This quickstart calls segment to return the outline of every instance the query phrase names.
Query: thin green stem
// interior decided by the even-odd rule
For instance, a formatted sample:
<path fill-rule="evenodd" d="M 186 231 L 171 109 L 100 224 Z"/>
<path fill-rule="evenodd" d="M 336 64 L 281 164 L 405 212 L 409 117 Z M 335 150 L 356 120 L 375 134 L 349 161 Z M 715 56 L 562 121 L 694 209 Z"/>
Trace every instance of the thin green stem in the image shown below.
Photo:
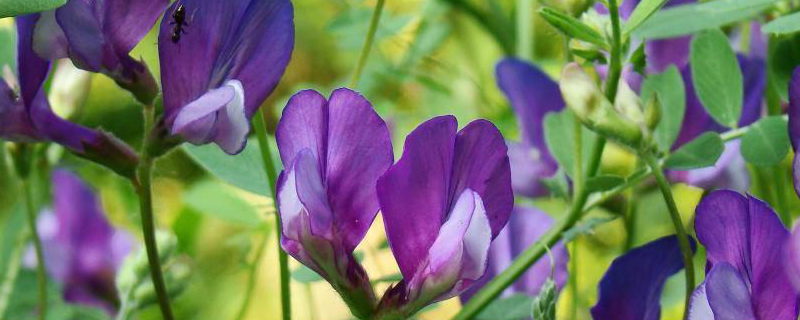
<path fill-rule="evenodd" d="M 13 250 L 10 254 L 10 258 L 7 262 L 7 268 L 0 284 L 0 319 L 5 319 L 4 315 L 14 290 L 15 283 L 19 273 L 23 253 L 28 236 L 25 232 L 21 232 L 17 239 Z"/>
<path fill-rule="evenodd" d="M 144 239 L 150 273 L 158 302 L 164 320 L 173 320 L 174 316 L 170 306 L 168 291 L 165 282 L 159 257 L 155 234 L 155 225 L 153 215 L 152 188 L 152 171 L 154 160 L 150 155 L 149 151 L 149 135 L 153 128 L 154 114 L 154 108 L 151 104 L 144 107 L 145 119 L 145 132 L 147 136 L 143 145 L 141 153 L 141 158 L 137 172 L 137 180 L 133 182 L 138 190 L 143 235 Z"/>
<path fill-rule="evenodd" d="M 576 238 L 572 243 L 572 251 L 570 255 L 569 262 L 570 265 L 569 270 L 569 283 L 568 283 L 571 296 L 572 303 L 569 310 L 569 314 L 568 318 L 573 320 L 577 319 L 577 313 L 579 306 L 579 300 L 578 285 L 577 281 L 578 279 L 577 275 L 578 261 L 578 243 Z"/>
<path fill-rule="evenodd" d="M 686 280 L 686 290 L 684 314 L 683 319 L 687 318 L 690 299 L 695 285 L 693 261 L 693 257 L 694 253 L 691 247 L 690 241 L 683 224 L 681 217 L 674 199 L 670 185 L 666 179 L 656 159 L 647 152 L 641 155 L 653 172 L 657 183 L 667 205 L 668 210 L 678 238 L 678 242 L 680 247 L 684 264 L 684 268 Z"/>
<path fill-rule="evenodd" d="M 606 82 L 606 88 L 605 92 L 607 99 L 613 103 L 615 100 L 617 93 L 622 70 L 622 56 L 620 22 L 617 0 L 608 0 L 612 29 L 612 41 L 609 73 Z"/>
<path fill-rule="evenodd" d="M 32 192 L 30 184 L 26 177 L 21 180 L 21 187 L 24 194 L 25 205 L 27 213 L 29 232 L 34 244 L 35 253 L 37 261 L 37 275 L 39 295 L 39 319 L 42 320 L 46 319 L 47 313 L 47 281 L 42 243 L 36 228 L 36 219 L 37 215 L 35 209 L 32 196 Z"/>
<path fill-rule="evenodd" d="M 291 305 L 290 282 L 288 262 L 288 256 L 280 246 L 281 228 L 281 222 L 279 210 L 276 204 L 275 209 L 275 232 L 278 248 L 281 295 L 282 320 L 291 320 Z M 272 157 L 268 141 L 266 126 L 261 109 L 259 109 L 254 117 L 254 128 L 258 139 L 258 143 L 261 153 L 262 163 L 267 176 L 271 194 L 273 195 L 273 203 L 276 203 L 276 192 L 277 172 Z"/>
<path fill-rule="evenodd" d="M 783 171 L 783 164 L 777 164 L 772 169 L 773 179 L 774 179 L 773 183 L 777 186 L 775 189 L 777 205 L 776 206 L 778 214 L 785 226 L 790 227 L 792 226 L 792 221 L 789 206 L 784 187 L 788 185 L 786 179 L 787 173 Z"/>
<path fill-rule="evenodd" d="M 361 55 L 357 67 L 350 84 L 350 87 L 354 89 L 358 86 L 359 81 L 367 61 L 372 48 L 375 36 L 376 35 L 381 16 L 386 0 L 377 0 L 377 2 L 370 24 L 366 40 L 362 49 Z"/>
<path fill-rule="evenodd" d="M 517 26 L 517 56 L 524 60 L 533 60 L 533 47 L 534 43 L 533 30 L 533 5 L 535 4 L 535 0 L 516 0 Z"/>
<path fill-rule="evenodd" d="M 268 234 L 265 233 L 258 244 L 256 253 L 249 272 L 247 285 L 244 298 L 236 317 L 233 319 L 240 320 L 244 319 L 247 313 L 257 281 L 258 269 L 265 250 L 268 238 Z"/>

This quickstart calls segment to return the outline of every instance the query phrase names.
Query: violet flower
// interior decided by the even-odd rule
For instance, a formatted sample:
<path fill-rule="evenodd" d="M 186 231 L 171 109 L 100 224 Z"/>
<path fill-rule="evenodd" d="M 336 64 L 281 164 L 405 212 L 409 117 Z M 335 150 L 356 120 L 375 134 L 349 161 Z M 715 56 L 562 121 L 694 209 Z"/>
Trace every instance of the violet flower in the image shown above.
<path fill-rule="evenodd" d="M 554 219 L 545 213 L 535 208 L 526 206 L 516 205 L 513 209 L 507 224 L 494 240 L 489 250 L 486 274 L 469 289 L 460 295 L 461 301 L 467 301 L 492 279 L 510 266 L 513 260 L 547 233 L 554 223 Z M 503 296 L 509 296 L 517 291 L 533 296 L 538 295 L 543 284 L 552 275 L 557 286 L 560 290 L 567 283 L 569 254 L 564 245 L 560 242 L 551 249 L 553 261 L 547 256 L 540 259 L 527 270 L 514 284 L 504 291 Z"/>
<path fill-rule="evenodd" d="M 678 237 L 673 235 L 661 238 L 634 249 L 615 259 L 603 277 L 599 285 L 599 296 L 597 304 L 590 310 L 594 320 L 659 320 L 661 311 L 660 299 L 666 280 L 684 268 L 681 251 L 678 242 Z M 690 243 L 694 251 L 696 245 L 694 240 L 690 238 Z"/>
<path fill-rule="evenodd" d="M 393 162 L 393 151 L 388 127 L 373 109 L 369 102 L 356 92 L 343 88 L 333 92 L 329 100 L 312 90 L 299 92 L 289 101 L 277 126 L 276 139 L 285 169 L 278 179 L 277 203 L 280 210 L 282 227 L 281 245 L 287 253 L 322 276 L 346 299 L 356 296 L 363 301 L 348 301 L 349 304 L 376 300 L 365 271 L 353 256 L 353 251 L 366 234 L 379 209 L 375 188 L 377 179 Z"/>
<path fill-rule="evenodd" d="M 706 247 L 706 279 L 695 291 L 692 297 L 688 319 L 693 320 L 734 319 L 743 320 L 793 320 L 798 318 L 798 297 L 785 274 L 783 255 L 785 243 L 789 240 L 789 233 L 775 213 L 767 204 L 751 196 L 744 196 L 732 190 L 719 190 L 709 194 L 697 205 L 695 227 L 699 241 Z"/>
<path fill-rule="evenodd" d="M 69 57 L 76 66 L 84 70 L 103 73 L 112 78 L 120 86 L 132 92 L 139 102 L 150 104 L 158 93 L 158 85 L 144 63 L 129 56 L 130 51 L 135 47 L 153 26 L 168 4 L 170 0 L 69 0 L 66 4 L 52 11 L 42 13 L 34 31 L 33 50 L 46 60 L 53 60 Z"/>
<path fill-rule="evenodd" d="M 520 133 L 520 142 L 508 142 L 510 163 L 512 172 L 512 185 L 515 194 L 530 197 L 544 196 L 548 193 L 546 187 L 540 183 L 541 179 L 550 177 L 557 172 L 558 165 L 555 159 L 550 153 L 544 137 L 544 118 L 548 112 L 556 112 L 562 110 L 565 106 L 558 84 L 542 71 L 525 61 L 513 58 L 506 58 L 497 64 L 496 69 L 497 84 L 507 97 L 517 117 Z"/>
<path fill-rule="evenodd" d="M 78 155 L 101 163 L 126 176 L 132 176 L 138 159 L 135 152 L 125 144 L 106 132 L 94 130 L 72 123 L 58 117 L 51 109 L 43 88 L 44 83 L 50 71 L 51 63 L 42 59 L 33 52 L 34 29 L 40 18 L 39 14 L 16 17 L 18 37 L 17 52 L 19 80 L 19 95 L 5 82 L 0 79 L 0 138 L 22 142 L 50 140 L 62 145 Z"/>
<path fill-rule="evenodd" d="M 277 85 L 290 59 L 294 41 L 293 9 L 290 0 L 229 0 L 225 1 L 183 0 L 175 2 L 164 14 L 158 41 L 165 113 L 164 120 L 165 129 L 196 145 L 214 142 L 227 154 L 236 154 L 244 148 L 250 128 L 250 120 L 258 108 Z M 185 25 L 172 25 L 173 15 L 180 5 L 185 11 Z M 172 36 L 178 31 L 177 39 Z"/>
<path fill-rule="evenodd" d="M 794 189 L 800 198 L 800 157 L 797 156 L 798 148 L 800 148 L 800 66 L 794 69 L 790 82 L 788 90 L 789 96 L 789 105 L 787 110 L 788 116 L 788 124 L 789 136 L 793 150 L 795 154 L 793 162 L 793 181 Z"/>
<path fill-rule="evenodd" d="M 134 243 L 132 238 L 127 232 L 114 228 L 106 219 L 100 202 L 92 190 L 76 175 L 66 170 L 55 170 L 52 175 L 53 197 L 53 211 L 46 211 L 38 218 L 37 225 L 38 232 L 43 242 L 45 265 L 50 276 L 62 286 L 62 294 L 65 301 L 105 309 L 110 315 L 115 313 L 119 303 L 114 281 L 116 272 L 124 259 L 132 250 Z"/>
<path fill-rule="evenodd" d="M 444 300 L 462 293 L 485 274 L 490 243 L 506 224 L 513 206 L 513 197 L 507 148 L 501 134 L 493 124 L 484 120 L 476 120 L 457 132 L 457 122 L 454 116 L 440 116 L 425 122 L 410 133 L 406 139 L 402 158 L 378 180 L 377 191 L 383 215 L 388 241 L 404 279 L 386 292 L 381 303 L 381 311 L 409 316 L 428 304 Z"/>

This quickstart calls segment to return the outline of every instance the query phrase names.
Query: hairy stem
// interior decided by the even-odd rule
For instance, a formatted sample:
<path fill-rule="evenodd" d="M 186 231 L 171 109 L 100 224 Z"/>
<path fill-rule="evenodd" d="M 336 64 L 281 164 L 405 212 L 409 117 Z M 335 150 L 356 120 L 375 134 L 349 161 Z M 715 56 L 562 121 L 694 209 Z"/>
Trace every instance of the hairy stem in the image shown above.
<path fill-rule="evenodd" d="M 680 247 L 684 264 L 686 283 L 686 290 L 684 314 L 684 320 L 688 314 L 689 303 L 695 284 L 694 276 L 693 257 L 694 253 L 692 249 L 679 212 L 672 193 L 670 184 L 666 179 L 656 159 L 648 153 L 642 155 L 654 174 L 657 183 L 667 205 L 668 210 L 678 238 L 678 242 Z"/>
<path fill-rule="evenodd" d="M 276 201 L 277 189 L 276 191 L 277 174 L 268 141 L 266 126 L 261 109 L 259 109 L 254 117 L 254 128 L 258 139 L 258 143 L 261 153 L 262 163 L 267 176 L 271 194 L 273 195 L 273 203 L 275 203 L 275 232 L 277 241 L 279 261 L 281 296 L 282 320 L 291 320 L 291 307 L 290 280 L 287 254 L 283 250 L 280 245 L 280 240 L 282 229 L 279 209 Z"/>
<path fill-rule="evenodd" d="M 351 81 L 350 86 L 353 90 L 357 87 L 364 68 L 365 66 L 372 48 L 375 36 L 376 35 L 381 16 L 386 0 L 377 0 L 377 3 L 371 19 L 369 28 L 366 40 L 362 49 L 361 55 L 355 72 Z"/>

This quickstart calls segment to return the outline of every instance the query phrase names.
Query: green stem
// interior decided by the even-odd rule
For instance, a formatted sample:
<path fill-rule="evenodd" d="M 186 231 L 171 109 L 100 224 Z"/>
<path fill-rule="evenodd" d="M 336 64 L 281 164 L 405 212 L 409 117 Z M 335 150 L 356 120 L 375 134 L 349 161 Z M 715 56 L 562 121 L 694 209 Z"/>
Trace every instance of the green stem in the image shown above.
<path fill-rule="evenodd" d="M 532 245 L 514 259 L 511 265 L 498 275 L 467 302 L 453 320 L 466 320 L 474 317 L 518 278 L 534 263 L 545 254 L 548 248 L 552 248 L 561 238 L 563 233 L 574 226 L 577 221 L 582 217 L 587 199 L 589 194 L 583 186 L 576 186 L 576 196 L 565 218 L 561 220 L 546 234 L 536 243 Z M 585 177 L 592 177 L 597 173 L 605 142 L 598 141 L 593 150 L 590 160 L 590 166 Z"/>
<path fill-rule="evenodd" d="M 282 232 L 282 228 L 279 209 L 275 204 L 275 232 L 277 241 L 279 261 L 281 296 L 282 320 L 291 320 L 291 305 L 290 282 L 288 262 L 288 256 L 280 246 L 280 239 Z M 269 146 L 268 141 L 266 126 L 261 108 L 254 116 L 254 128 L 258 139 L 258 143 L 261 153 L 262 163 L 267 176 L 271 194 L 273 195 L 273 203 L 276 203 L 277 189 L 276 191 L 277 174 Z"/>
<path fill-rule="evenodd" d="M 684 264 L 684 268 L 686 280 L 686 290 L 684 314 L 683 319 L 687 318 L 690 299 L 694 288 L 695 281 L 694 277 L 693 256 L 693 251 L 690 244 L 689 238 L 686 232 L 679 212 L 673 196 L 669 182 L 666 179 L 656 159 L 648 153 L 641 155 L 653 172 L 657 183 L 661 191 L 665 201 L 678 238 L 678 242 L 681 250 Z"/>
<path fill-rule="evenodd" d="M 23 250 L 27 241 L 27 234 L 23 231 L 15 242 L 14 250 L 10 253 L 10 257 L 7 263 L 7 267 L 6 272 L 3 276 L 0 286 L 0 319 L 6 319 L 2 316 L 4 315 L 9 303 L 11 295 L 13 294 L 14 288 L 20 269 Z"/>
<path fill-rule="evenodd" d="M 268 234 L 265 233 L 260 242 L 256 250 L 256 255 L 252 264 L 248 278 L 248 282 L 243 300 L 237 315 L 234 319 L 239 320 L 244 319 L 247 314 L 257 280 L 258 269 L 265 250 L 268 238 Z"/>
<path fill-rule="evenodd" d="M 173 320 L 174 318 L 170 305 L 169 297 L 159 257 L 155 234 L 155 227 L 153 215 L 152 190 L 152 171 L 154 160 L 150 154 L 148 145 L 151 140 L 149 135 L 153 128 L 154 114 L 154 108 L 151 104 L 144 107 L 145 119 L 145 132 L 147 136 L 143 145 L 141 153 L 141 158 L 137 172 L 137 180 L 133 182 L 137 189 L 139 196 L 140 209 L 143 235 L 144 239 L 150 273 L 158 302 L 164 320 Z"/>
<path fill-rule="evenodd" d="M 787 173 L 783 171 L 783 167 L 784 168 L 782 164 L 777 164 L 771 169 L 774 181 L 772 182 L 778 186 L 775 189 L 777 203 L 776 207 L 778 214 L 785 226 L 791 228 L 792 224 L 792 220 L 789 207 L 784 189 L 788 184 L 786 180 Z"/>
<path fill-rule="evenodd" d="M 377 0 L 377 2 L 370 24 L 366 40 L 362 49 L 361 55 L 355 72 L 351 81 L 350 86 L 353 90 L 357 87 L 362 73 L 367 61 L 372 48 L 375 36 L 376 35 L 380 19 L 386 0 Z"/>
<path fill-rule="evenodd" d="M 612 42 L 609 73 L 606 82 L 606 88 L 605 92 L 607 99 L 613 103 L 615 100 L 621 75 L 622 67 L 621 63 L 622 57 L 620 22 L 617 0 L 608 0 L 612 29 Z"/>
<path fill-rule="evenodd" d="M 34 244 L 36 258 L 37 260 L 37 275 L 39 295 L 39 319 L 42 320 L 46 319 L 47 311 L 47 282 L 42 243 L 36 227 L 36 219 L 37 215 L 35 209 L 32 196 L 32 192 L 30 184 L 26 177 L 22 179 L 21 186 L 23 190 L 25 203 L 27 214 L 29 231 Z"/>
<path fill-rule="evenodd" d="M 517 0 L 516 4 L 517 16 L 517 56 L 524 60 L 533 60 L 533 47 L 534 43 L 533 30 L 533 10 L 532 6 L 535 4 L 534 0 Z"/>
<path fill-rule="evenodd" d="M 577 319 L 577 313 L 579 306 L 579 300 L 578 285 L 577 281 L 578 279 L 577 275 L 578 261 L 578 243 L 576 238 L 572 243 L 572 251 L 570 255 L 569 264 L 570 264 L 569 271 L 569 289 L 571 294 L 572 304 L 569 310 L 569 314 L 568 318 L 573 320 Z"/>

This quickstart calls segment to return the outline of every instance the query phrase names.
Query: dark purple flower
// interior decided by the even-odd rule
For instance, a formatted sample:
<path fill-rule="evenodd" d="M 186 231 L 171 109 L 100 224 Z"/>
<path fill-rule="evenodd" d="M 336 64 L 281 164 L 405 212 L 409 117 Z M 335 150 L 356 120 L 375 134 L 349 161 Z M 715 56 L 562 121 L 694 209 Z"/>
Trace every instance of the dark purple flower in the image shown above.
<path fill-rule="evenodd" d="M 134 168 L 138 160 L 136 154 L 131 148 L 107 133 L 90 129 L 67 121 L 54 114 L 49 105 L 43 86 L 51 68 L 51 62 L 42 59 L 33 52 L 32 43 L 37 22 L 40 18 L 39 14 L 16 17 L 18 36 L 17 53 L 20 90 L 18 95 L 4 82 L 0 80 L 0 125 L 0 138 L 21 141 L 51 140 L 64 146 L 80 156 L 98 161 L 127 176 L 132 176 Z M 11 121 L 11 126 L 5 126 L 6 121 Z"/>
<path fill-rule="evenodd" d="M 278 180 L 278 205 L 280 209 L 282 228 L 281 245 L 285 251 L 329 281 L 338 290 L 360 290 L 374 297 L 366 273 L 353 256 L 353 251 L 366 234 L 379 209 L 375 188 L 377 179 L 394 162 L 390 134 L 385 123 L 372 108 L 371 104 L 359 94 L 348 89 L 338 89 L 332 93 L 329 101 L 313 90 L 302 91 L 293 96 L 284 110 L 276 131 L 276 138 L 282 161 L 285 167 Z"/>
<path fill-rule="evenodd" d="M 124 231 L 114 228 L 106 219 L 100 201 L 89 187 L 74 174 L 65 170 L 55 170 L 52 177 L 53 193 L 53 210 L 44 212 L 38 219 L 37 228 L 43 243 L 46 267 L 49 274 L 63 286 L 63 296 L 65 301 L 102 308 L 112 314 L 116 311 L 118 300 L 114 281 L 116 272 L 124 259 L 131 251 L 134 244 L 132 237 Z"/>
<path fill-rule="evenodd" d="M 410 315 L 426 305 L 461 294 L 485 274 L 490 242 L 499 234 L 509 218 L 513 205 L 509 160 L 504 139 L 496 127 L 488 121 L 476 120 L 457 132 L 457 120 L 452 116 L 440 116 L 425 122 L 410 133 L 406 139 L 402 158 L 378 180 L 377 191 L 389 243 L 403 277 L 401 282 L 386 293 L 381 305 L 399 309 L 402 314 Z"/>
<path fill-rule="evenodd" d="M 789 105 L 787 110 L 788 116 L 788 124 L 789 136 L 792 147 L 795 152 L 793 163 L 793 182 L 796 193 L 800 196 L 800 157 L 797 156 L 798 148 L 800 148 L 800 67 L 796 67 L 793 73 L 788 89 L 789 93 Z"/>
<path fill-rule="evenodd" d="M 601 281 L 599 287 L 599 296 L 597 304 L 590 310 L 594 320 L 659 320 L 661 311 L 660 300 L 665 282 L 669 277 L 682 270 L 684 266 L 677 236 L 673 235 L 661 238 L 637 248 L 631 250 L 614 260 Z M 690 244 L 695 250 L 695 242 L 690 237 Z"/>
<path fill-rule="evenodd" d="M 143 103 L 150 103 L 158 93 L 158 87 L 153 77 L 145 65 L 129 56 L 130 52 L 148 32 L 169 3 L 169 0 L 69 0 L 65 5 L 53 11 L 42 13 L 41 18 L 37 24 L 33 40 L 33 49 L 42 57 L 48 60 L 69 57 L 77 67 L 88 71 L 105 73 L 122 87 L 130 91 Z"/>
<path fill-rule="evenodd" d="M 159 36 L 159 49 L 165 113 L 164 118 L 166 127 L 171 132 L 194 144 L 216 143 L 225 153 L 236 154 L 245 146 L 250 127 L 249 121 L 260 106 L 277 85 L 290 59 L 294 43 L 293 9 L 290 0 L 230 0 L 226 1 L 182 0 L 174 3 L 165 13 Z M 184 6 L 186 23 L 176 40 L 173 35 L 177 26 L 169 23 L 178 6 Z"/>
<path fill-rule="evenodd" d="M 719 190 L 709 194 L 697 205 L 695 227 L 698 239 L 706 248 L 706 280 L 696 289 L 691 301 L 689 319 L 696 320 L 731 319 L 751 320 L 795 320 L 798 315 L 798 297 L 785 273 L 784 264 L 784 246 L 789 239 L 789 233 L 775 213 L 767 204 L 751 196 L 746 197 L 736 192 L 728 190 Z"/>
<path fill-rule="evenodd" d="M 512 58 L 507 58 L 498 63 L 496 70 L 497 84 L 506 95 L 517 117 L 520 129 L 520 142 L 508 142 L 512 176 L 512 184 L 515 194 L 531 197 L 541 196 L 547 194 L 547 189 L 540 183 L 541 179 L 552 176 L 558 170 L 558 164 L 548 150 L 544 136 L 544 118 L 547 113 L 562 110 L 565 105 L 558 85 L 547 74 L 525 61 Z"/>
<path fill-rule="evenodd" d="M 513 210 L 506 226 L 494 240 L 489 250 L 486 274 L 470 288 L 459 296 L 463 301 L 467 301 L 494 277 L 509 267 L 514 259 L 548 232 L 555 221 L 548 215 L 535 208 L 517 205 Z M 563 288 L 568 279 L 568 267 L 569 253 L 561 242 L 551 249 L 553 256 L 553 262 L 547 255 L 531 266 L 513 285 L 504 291 L 504 295 L 509 295 L 516 292 L 521 292 L 533 296 L 537 295 L 545 281 L 552 275 L 558 288 Z"/>

